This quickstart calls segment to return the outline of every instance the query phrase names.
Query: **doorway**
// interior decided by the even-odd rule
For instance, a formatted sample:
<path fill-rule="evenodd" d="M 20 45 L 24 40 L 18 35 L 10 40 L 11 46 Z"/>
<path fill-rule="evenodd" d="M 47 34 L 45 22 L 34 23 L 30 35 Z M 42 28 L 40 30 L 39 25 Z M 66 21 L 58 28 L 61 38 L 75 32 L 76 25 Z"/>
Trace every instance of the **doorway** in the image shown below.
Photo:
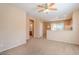
<path fill-rule="evenodd" d="M 51 29 L 51 24 L 48 22 L 43 22 L 43 38 L 45 38 L 46 40 L 47 36 L 47 31 Z"/>
<path fill-rule="evenodd" d="M 29 34 L 30 38 L 34 38 L 34 20 L 29 20 L 29 26 L 30 24 L 29 29 Z"/>

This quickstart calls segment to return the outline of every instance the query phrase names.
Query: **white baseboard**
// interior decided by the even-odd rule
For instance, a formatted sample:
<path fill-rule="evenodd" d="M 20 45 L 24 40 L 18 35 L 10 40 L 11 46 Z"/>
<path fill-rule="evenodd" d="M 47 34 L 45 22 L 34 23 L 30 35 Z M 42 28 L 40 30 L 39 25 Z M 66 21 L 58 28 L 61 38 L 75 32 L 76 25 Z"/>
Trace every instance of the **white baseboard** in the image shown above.
<path fill-rule="evenodd" d="M 24 44 L 28 43 L 26 41 L 22 41 L 21 43 L 14 44 L 4 49 L 0 50 L 0 52 L 6 51 L 6 50 L 14 48 L 19 46 L 23 44 Z"/>

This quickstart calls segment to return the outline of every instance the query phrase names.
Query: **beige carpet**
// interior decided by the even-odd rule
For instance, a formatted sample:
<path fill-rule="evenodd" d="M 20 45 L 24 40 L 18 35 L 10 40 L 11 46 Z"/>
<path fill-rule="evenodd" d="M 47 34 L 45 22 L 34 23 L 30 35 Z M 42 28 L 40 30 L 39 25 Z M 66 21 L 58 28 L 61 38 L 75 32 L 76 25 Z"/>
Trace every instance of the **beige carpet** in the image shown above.
<path fill-rule="evenodd" d="M 77 45 L 67 43 L 55 41 L 50 40 L 36 39 L 31 39 L 29 40 L 28 40 L 27 44 L 24 44 L 18 47 L 11 49 L 8 50 L 0 53 L 2 55 L 66 55 L 79 54 L 79 46 Z"/>

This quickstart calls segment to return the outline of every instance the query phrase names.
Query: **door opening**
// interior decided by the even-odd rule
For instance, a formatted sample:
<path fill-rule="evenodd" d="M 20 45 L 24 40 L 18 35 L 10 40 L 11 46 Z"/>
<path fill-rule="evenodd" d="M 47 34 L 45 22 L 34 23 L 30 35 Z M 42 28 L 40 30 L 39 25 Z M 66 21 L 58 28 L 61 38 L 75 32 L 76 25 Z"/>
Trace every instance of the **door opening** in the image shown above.
<path fill-rule="evenodd" d="M 33 38 L 34 36 L 34 20 L 29 20 L 29 26 L 30 24 L 29 29 L 29 34 L 30 38 Z"/>
<path fill-rule="evenodd" d="M 51 29 L 51 27 L 50 23 L 46 22 L 43 22 L 43 38 L 45 38 L 46 40 L 47 36 L 47 31 Z"/>

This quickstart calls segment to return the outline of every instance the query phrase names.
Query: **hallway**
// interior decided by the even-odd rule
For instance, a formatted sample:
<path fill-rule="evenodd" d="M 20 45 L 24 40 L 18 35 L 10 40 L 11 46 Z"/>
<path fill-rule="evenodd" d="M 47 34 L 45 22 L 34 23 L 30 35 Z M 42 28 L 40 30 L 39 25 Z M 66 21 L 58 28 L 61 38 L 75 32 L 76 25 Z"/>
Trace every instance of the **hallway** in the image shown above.
<path fill-rule="evenodd" d="M 6 51 L 0 53 L 2 55 L 62 55 L 67 54 L 68 55 L 79 54 L 79 46 L 77 45 L 72 44 L 68 43 L 61 42 L 50 40 L 34 39 L 30 39 L 32 40 L 28 40 L 27 44 L 24 44 L 18 47 L 10 49 Z"/>

